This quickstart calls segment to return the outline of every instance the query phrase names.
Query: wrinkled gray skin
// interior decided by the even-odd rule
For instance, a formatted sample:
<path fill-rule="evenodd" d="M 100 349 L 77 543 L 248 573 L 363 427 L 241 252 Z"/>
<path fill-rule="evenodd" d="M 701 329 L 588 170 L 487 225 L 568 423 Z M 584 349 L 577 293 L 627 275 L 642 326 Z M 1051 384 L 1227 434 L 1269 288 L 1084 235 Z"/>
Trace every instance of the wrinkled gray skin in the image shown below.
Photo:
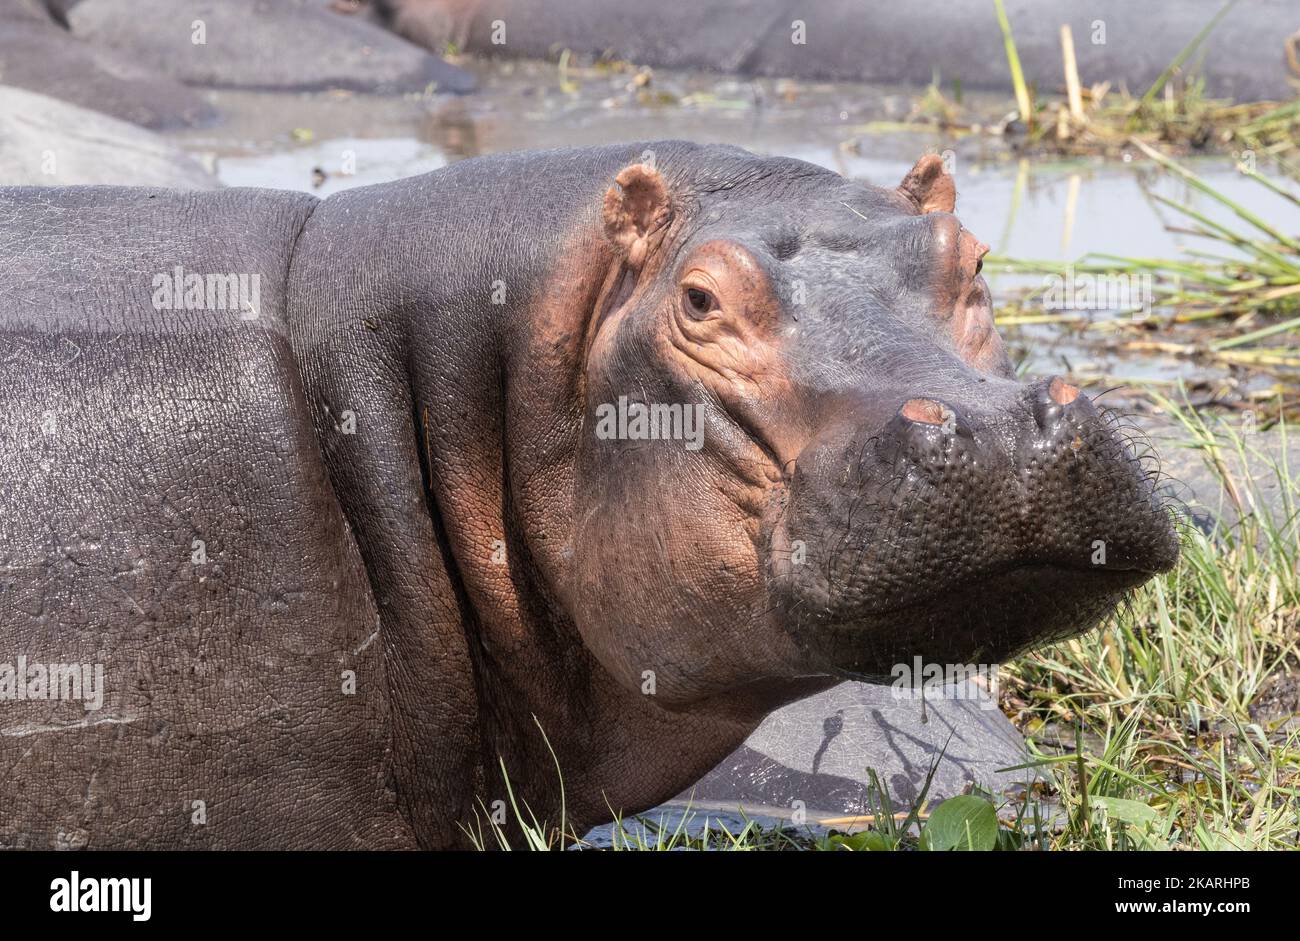
<path fill-rule="evenodd" d="M 0 0 L 0 82 L 49 96 L 154 130 L 207 125 L 216 120 L 216 110 L 197 92 L 125 55 L 75 39 L 39 0 Z"/>
<path fill-rule="evenodd" d="M 372 0 L 379 17 L 399 33 L 438 51 L 450 39 L 466 50 L 484 55 L 554 59 L 565 48 L 578 55 L 608 55 L 642 65 L 818 79 L 929 84 L 937 73 L 946 85 L 955 80 L 967 87 L 1010 92 L 1006 55 L 993 4 L 987 0 L 819 0 L 809 4 L 784 0 L 562 0 Z M 1044 93 L 1064 87 L 1059 28 L 1071 25 L 1082 82 L 1124 83 L 1133 94 L 1142 94 L 1224 6 L 1222 0 L 1007 0 L 1006 7 L 1025 77 Z M 1300 12 L 1293 0 L 1254 0 L 1234 6 L 1184 67 L 1205 77 L 1209 94 L 1245 100 L 1288 99 L 1294 94 L 1287 79 L 1299 77 L 1288 66 L 1283 41 L 1300 28 Z M 802 23 L 802 43 L 793 42 L 795 21 Z"/>
<path fill-rule="evenodd" d="M 103 663 L 106 703 L 0 702 L 0 845 L 40 847 L 441 847 L 465 844 L 457 824 L 506 795 L 495 765 L 503 757 L 517 796 L 555 823 L 561 765 L 569 824 L 578 829 L 676 795 L 737 747 L 768 711 L 851 676 L 887 674 L 895 660 L 1000 660 L 1041 639 L 1088 629 L 1131 588 L 1175 561 L 1174 535 L 1145 475 L 1083 395 L 1064 405 L 1061 385 L 1015 383 L 999 343 L 954 301 L 954 286 L 980 312 L 988 301 L 969 238 L 946 210 L 919 214 L 952 184 L 929 171 L 906 192 L 871 188 L 802 162 L 675 142 L 476 158 L 430 174 L 329 197 L 240 189 L 201 193 L 96 188 L 0 190 L 0 253 L 6 268 L 0 431 L 0 661 Z M 180 263 L 187 271 L 261 273 L 259 313 L 155 310 L 150 279 Z M 596 437 L 596 407 L 619 397 L 704 407 L 704 445 Z M 702 278 L 718 306 L 693 306 Z M 1092 564 L 1094 539 L 1107 542 L 1107 565 Z M 915 401 L 943 402 L 940 425 Z"/>

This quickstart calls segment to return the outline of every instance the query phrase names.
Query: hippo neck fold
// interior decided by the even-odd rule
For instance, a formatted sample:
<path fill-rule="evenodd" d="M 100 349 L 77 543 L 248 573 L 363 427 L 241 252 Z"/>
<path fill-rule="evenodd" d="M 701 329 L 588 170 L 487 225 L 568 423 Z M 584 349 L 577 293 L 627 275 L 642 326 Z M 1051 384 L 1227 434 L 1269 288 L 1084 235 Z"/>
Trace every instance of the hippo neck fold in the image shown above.
<path fill-rule="evenodd" d="M 581 780 L 622 808 L 652 804 L 695 779 L 743 739 L 762 713 L 710 718 L 668 712 L 614 683 L 584 647 L 563 603 L 572 548 L 573 462 L 583 421 L 582 359 L 591 315 L 620 292 L 624 274 L 600 228 L 600 197 L 614 175 L 642 150 L 632 147 L 496 157 L 466 162 L 429 175 L 340 194 L 320 203 L 299 239 L 289 280 L 293 344 L 332 480 L 365 560 L 382 621 L 388 693 L 393 707 L 394 770 L 404 811 L 424 845 L 445 845 L 461 837 L 440 820 L 472 820 L 475 806 L 461 794 L 492 800 L 505 796 L 494 771 L 504 757 L 517 793 L 545 807 L 557 786 L 543 729 L 567 782 Z M 620 774 L 631 753 L 689 739 L 693 761 Z M 577 820 L 604 818 L 608 808 L 599 800 L 591 807 L 570 807 Z M 545 179 L 545 189 L 501 189 Z"/>

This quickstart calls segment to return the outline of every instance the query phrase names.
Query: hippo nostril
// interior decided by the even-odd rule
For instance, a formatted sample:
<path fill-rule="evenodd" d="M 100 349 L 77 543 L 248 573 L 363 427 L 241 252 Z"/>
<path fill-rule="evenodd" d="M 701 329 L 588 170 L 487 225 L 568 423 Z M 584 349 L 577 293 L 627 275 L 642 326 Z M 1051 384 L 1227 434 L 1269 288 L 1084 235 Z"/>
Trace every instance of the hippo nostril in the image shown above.
<path fill-rule="evenodd" d="M 1032 395 L 1032 408 L 1036 422 L 1040 428 L 1047 429 L 1057 424 L 1067 408 L 1079 398 L 1079 389 L 1067 383 L 1059 377 L 1055 377 L 1048 382 L 1035 386 Z"/>
<path fill-rule="evenodd" d="M 1052 379 L 1048 388 L 1048 395 L 1057 405 L 1067 405 L 1074 401 L 1079 395 L 1079 389 L 1067 383 L 1058 376 Z"/>
<path fill-rule="evenodd" d="M 952 412 L 947 406 L 933 400 L 921 398 L 909 399 L 898 411 L 903 417 L 915 422 L 933 425 L 943 425 L 951 423 L 954 417 Z"/>

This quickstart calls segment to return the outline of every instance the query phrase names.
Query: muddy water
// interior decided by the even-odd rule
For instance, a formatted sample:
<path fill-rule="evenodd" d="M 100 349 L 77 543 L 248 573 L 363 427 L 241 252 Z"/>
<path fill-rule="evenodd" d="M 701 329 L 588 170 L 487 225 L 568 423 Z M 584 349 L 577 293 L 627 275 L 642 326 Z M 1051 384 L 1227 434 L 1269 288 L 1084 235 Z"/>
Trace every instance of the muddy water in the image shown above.
<path fill-rule="evenodd" d="M 1004 140 L 986 135 L 946 136 L 934 131 L 881 130 L 906 118 L 917 100 L 914 89 L 723 79 L 708 75 L 656 74 L 647 84 L 632 71 L 569 71 L 536 62 L 477 67 L 483 91 L 459 100 L 440 97 L 376 98 L 350 94 L 212 93 L 228 120 L 215 130 L 180 132 L 172 138 L 202 158 L 227 185 L 281 187 L 326 195 L 343 189 L 426 172 L 467 157 L 510 149 L 568 146 L 671 137 L 736 144 L 760 152 L 795 156 L 870 182 L 893 185 L 924 150 L 953 151 L 962 220 L 999 255 L 1064 263 L 1092 253 L 1171 258 L 1185 245 L 1221 252 L 1220 246 L 1166 230 L 1184 221 L 1149 198 L 1152 191 L 1186 204 L 1215 220 L 1245 229 L 1229 210 L 1177 180 L 1155 173 L 1147 162 L 1092 159 L 1058 163 L 1018 158 Z M 1276 379 L 1200 365 L 1173 356 L 1123 356 L 1054 326 L 1004 329 L 1015 357 L 1034 373 L 1061 372 L 1099 383 L 1189 380 L 1223 395 L 1267 387 Z M 1284 202 L 1238 172 L 1226 157 L 1191 164 L 1213 186 L 1286 231 L 1300 232 L 1300 207 Z M 989 266 L 995 298 L 1044 283 L 1041 277 L 1009 275 Z M 1008 102 L 1003 96 L 987 95 L 964 102 L 993 125 Z"/>

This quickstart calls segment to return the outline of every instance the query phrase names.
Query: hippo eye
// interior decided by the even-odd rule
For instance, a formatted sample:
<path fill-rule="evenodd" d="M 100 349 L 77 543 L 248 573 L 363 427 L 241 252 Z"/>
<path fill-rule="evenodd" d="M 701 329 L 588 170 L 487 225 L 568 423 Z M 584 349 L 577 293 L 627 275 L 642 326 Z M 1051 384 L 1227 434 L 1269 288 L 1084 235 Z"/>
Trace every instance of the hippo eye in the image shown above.
<path fill-rule="evenodd" d="M 718 307 L 715 297 L 706 291 L 695 287 L 687 287 L 684 294 L 687 307 L 694 317 L 704 317 Z"/>

